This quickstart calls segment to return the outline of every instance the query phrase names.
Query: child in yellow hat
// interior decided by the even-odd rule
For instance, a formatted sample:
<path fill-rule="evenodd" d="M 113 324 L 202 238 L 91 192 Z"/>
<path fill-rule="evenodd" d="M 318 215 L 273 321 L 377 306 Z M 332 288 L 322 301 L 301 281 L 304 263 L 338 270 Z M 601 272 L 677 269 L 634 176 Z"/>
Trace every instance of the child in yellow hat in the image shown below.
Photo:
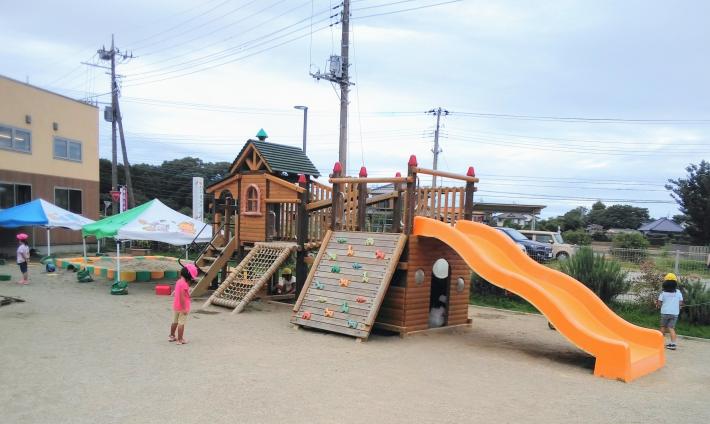
<path fill-rule="evenodd" d="M 661 316 L 660 321 L 660 325 L 662 334 L 670 333 L 671 342 L 664 346 L 670 350 L 675 350 L 677 337 L 675 327 L 679 315 L 680 309 L 683 305 L 683 297 L 681 291 L 677 289 L 678 283 L 676 275 L 672 273 L 668 273 L 664 278 L 663 286 L 663 290 L 660 294 L 655 306 L 660 309 Z"/>
<path fill-rule="evenodd" d="M 276 289 L 277 294 L 290 294 L 295 292 L 295 281 L 293 278 L 292 272 L 290 268 L 284 268 L 279 279 Z"/>

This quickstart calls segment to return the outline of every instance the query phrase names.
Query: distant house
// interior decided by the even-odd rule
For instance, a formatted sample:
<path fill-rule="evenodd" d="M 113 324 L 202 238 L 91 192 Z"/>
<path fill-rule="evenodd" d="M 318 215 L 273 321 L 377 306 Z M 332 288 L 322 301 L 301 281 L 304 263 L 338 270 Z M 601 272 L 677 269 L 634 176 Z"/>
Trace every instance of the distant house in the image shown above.
<path fill-rule="evenodd" d="M 492 216 L 492 222 L 494 226 L 503 226 L 506 222 L 520 226 L 524 227 L 530 224 L 534 217 L 530 214 L 521 213 L 517 212 L 506 212 L 498 214 Z"/>
<path fill-rule="evenodd" d="M 643 225 L 637 230 L 641 232 L 645 235 L 668 235 L 679 234 L 683 232 L 684 230 L 682 226 L 667 218 L 661 218 L 654 221 Z"/>

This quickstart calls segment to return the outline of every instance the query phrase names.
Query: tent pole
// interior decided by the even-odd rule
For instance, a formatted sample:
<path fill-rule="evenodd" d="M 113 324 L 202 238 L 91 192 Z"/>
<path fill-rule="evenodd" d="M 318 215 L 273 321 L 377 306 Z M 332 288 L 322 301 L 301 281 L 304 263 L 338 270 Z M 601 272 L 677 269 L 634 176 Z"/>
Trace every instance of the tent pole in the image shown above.
<path fill-rule="evenodd" d="M 117 262 L 116 279 L 116 283 L 120 282 L 120 241 L 116 239 L 116 246 L 117 250 L 116 257 Z"/>
<path fill-rule="evenodd" d="M 87 264 L 87 255 L 86 238 L 84 237 L 82 237 L 83 250 L 84 260 L 84 264 Z"/>
<path fill-rule="evenodd" d="M 51 240 L 50 229 L 51 228 L 47 227 L 47 256 L 51 255 Z"/>

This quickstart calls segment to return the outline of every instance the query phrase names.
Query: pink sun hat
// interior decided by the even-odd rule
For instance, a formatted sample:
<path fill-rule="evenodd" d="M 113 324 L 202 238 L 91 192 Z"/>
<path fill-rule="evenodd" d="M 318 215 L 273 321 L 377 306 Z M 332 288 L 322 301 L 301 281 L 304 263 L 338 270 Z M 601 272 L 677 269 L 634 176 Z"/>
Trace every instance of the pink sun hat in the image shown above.
<path fill-rule="evenodd" d="M 18 233 L 16 236 L 17 240 L 27 240 L 29 236 L 25 233 Z"/>
<path fill-rule="evenodd" d="M 193 264 L 187 264 L 183 266 L 185 267 L 183 268 L 187 269 L 190 275 L 193 279 L 197 278 L 198 274 L 198 270 L 196 266 Z"/>

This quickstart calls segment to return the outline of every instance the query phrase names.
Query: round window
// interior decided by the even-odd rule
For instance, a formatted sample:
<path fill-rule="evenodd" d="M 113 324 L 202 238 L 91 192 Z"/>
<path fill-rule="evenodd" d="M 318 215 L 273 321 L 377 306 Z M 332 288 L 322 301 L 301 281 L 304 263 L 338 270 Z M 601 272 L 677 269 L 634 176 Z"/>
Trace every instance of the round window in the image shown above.
<path fill-rule="evenodd" d="M 415 283 L 417 286 L 421 286 L 424 282 L 425 278 L 425 274 L 423 270 L 421 269 L 417 269 L 414 275 Z"/>
<path fill-rule="evenodd" d="M 436 278 L 443 279 L 447 278 L 449 275 L 449 266 L 448 262 L 444 259 L 438 259 L 433 266 L 433 273 Z"/>
<path fill-rule="evenodd" d="M 465 287 L 465 282 L 463 278 L 461 277 L 460 276 L 457 280 L 456 291 L 459 293 L 463 292 Z"/>

